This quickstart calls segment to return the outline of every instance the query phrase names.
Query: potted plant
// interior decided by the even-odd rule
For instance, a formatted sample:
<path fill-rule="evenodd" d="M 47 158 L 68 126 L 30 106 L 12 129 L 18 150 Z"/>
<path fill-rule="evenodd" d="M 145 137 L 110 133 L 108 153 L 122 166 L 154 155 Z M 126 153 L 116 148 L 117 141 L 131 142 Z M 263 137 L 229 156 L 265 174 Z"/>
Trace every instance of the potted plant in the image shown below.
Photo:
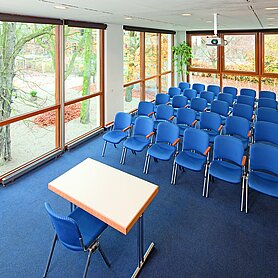
<path fill-rule="evenodd" d="M 30 92 L 31 99 L 36 100 L 37 100 L 37 91 L 34 91 L 34 90 Z"/>
<path fill-rule="evenodd" d="M 175 46 L 172 47 L 172 51 L 174 56 L 173 60 L 176 65 L 177 72 L 180 76 L 181 81 L 185 81 L 185 74 L 188 74 L 188 70 L 187 72 L 186 67 L 190 65 L 190 59 L 193 57 L 192 52 L 192 48 L 184 41 Z"/>

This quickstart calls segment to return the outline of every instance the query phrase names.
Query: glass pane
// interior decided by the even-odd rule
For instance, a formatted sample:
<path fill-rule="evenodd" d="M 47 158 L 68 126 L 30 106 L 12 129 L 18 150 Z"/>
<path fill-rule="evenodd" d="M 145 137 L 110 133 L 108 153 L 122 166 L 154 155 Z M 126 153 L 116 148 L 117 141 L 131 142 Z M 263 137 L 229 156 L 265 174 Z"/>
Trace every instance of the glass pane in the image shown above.
<path fill-rule="evenodd" d="M 87 28 L 66 27 L 65 28 L 65 87 L 66 101 L 88 95 L 99 91 L 99 51 L 98 53 L 99 45 L 99 30 Z"/>
<path fill-rule="evenodd" d="M 156 95 L 158 92 L 158 78 L 155 78 L 151 79 L 145 82 L 145 86 L 146 98 L 145 96 L 146 101 L 150 101 L 154 100 Z"/>
<path fill-rule="evenodd" d="M 1 157 L 0 164 L 0 176 L 42 155 L 54 149 L 55 149 L 55 136 L 56 110 L 54 110 L 14 123 L 1 127 L 0 126 L 1 137 L 3 140 L 0 146 L 0 152 L 5 154 Z"/>
<path fill-rule="evenodd" d="M 220 78 L 219 74 L 206 73 L 196 72 L 190 72 L 190 82 L 191 84 L 196 83 L 201 83 L 207 85 L 211 85 L 215 84 L 216 85 L 220 85 Z"/>
<path fill-rule="evenodd" d="M 127 83 L 141 79 L 140 78 L 140 32 L 130 31 L 124 31 L 124 38 L 123 36 L 124 44 L 124 83 Z"/>
<path fill-rule="evenodd" d="M 65 127 L 66 143 L 100 126 L 100 97 L 98 96 L 90 99 L 79 102 L 69 105 L 65 107 Z"/>
<path fill-rule="evenodd" d="M 138 108 L 138 104 L 140 101 L 140 83 L 136 83 L 138 84 L 131 85 L 127 87 L 124 88 L 124 112 L 129 112 L 133 110 Z"/>
<path fill-rule="evenodd" d="M 224 38 L 227 42 L 227 45 L 224 47 L 225 67 L 226 70 L 242 71 L 255 71 L 255 35 L 225 35 Z"/>
<path fill-rule="evenodd" d="M 171 87 L 171 74 L 169 73 L 170 74 L 162 75 L 161 78 L 161 88 L 162 92 L 166 93 L 168 92 L 168 88 Z"/>
<path fill-rule="evenodd" d="M 192 48 L 192 52 L 193 56 L 191 64 L 192 67 L 200 68 L 217 69 L 217 47 L 213 46 L 206 46 L 206 36 L 192 36 L 191 38 Z"/>
<path fill-rule="evenodd" d="M 278 73 L 278 34 L 271 34 L 267 35 L 264 35 L 264 71 L 270 73 Z"/>
<path fill-rule="evenodd" d="M 157 75 L 158 71 L 158 67 L 157 69 L 158 63 L 158 34 L 154 33 L 145 33 L 145 76 L 148 77 Z"/>
<path fill-rule="evenodd" d="M 251 88 L 257 91 L 258 93 L 258 79 L 257 77 L 249 76 L 241 76 L 227 75 L 223 75 L 223 87 L 226 86 L 232 86 L 236 87 L 239 92 L 241 88 Z"/>
<path fill-rule="evenodd" d="M 1 112 L 0 120 L 4 120 L 14 116 L 34 111 L 55 104 L 55 26 L 44 24 L 18 23 L 9 22 L 0 22 L 0 32 L 1 36 L 0 43 L 1 56 L 0 69 L 1 76 L 0 89 L 0 102 Z"/>
<path fill-rule="evenodd" d="M 165 34 L 161 34 L 161 73 L 172 70 L 171 69 L 171 35 Z"/>
<path fill-rule="evenodd" d="M 276 92 L 277 96 L 278 94 L 278 78 L 262 78 L 261 89 L 262 90 L 266 90 Z"/>

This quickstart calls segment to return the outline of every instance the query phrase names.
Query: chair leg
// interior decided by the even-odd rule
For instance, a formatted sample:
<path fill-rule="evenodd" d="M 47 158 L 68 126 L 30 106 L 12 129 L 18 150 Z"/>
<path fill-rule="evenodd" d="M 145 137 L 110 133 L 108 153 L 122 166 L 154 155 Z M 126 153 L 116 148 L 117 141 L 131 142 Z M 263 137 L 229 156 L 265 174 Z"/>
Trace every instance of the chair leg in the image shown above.
<path fill-rule="evenodd" d="M 209 172 L 207 173 L 206 188 L 206 198 L 208 198 L 209 193 L 209 189 L 210 177 Z"/>
<path fill-rule="evenodd" d="M 127 149 L 124 147 L 123 148 L 120 161 L 121 164 L 125 164 L 125 160 L 126 154 Z"/>
<path fill-rule="evenodd" d="M 107 140 L 106 142 L 105 140 L 102 152 L 102 157 L 104 157 L 105 152 L 107 144 Z"/>
<path fill-rule="evenodd" d="M 248 178 L 246 178 L 245 187 L 245 199 L 246 197 L 245 202 L 245 212 L 248 213 Z"/>
<path fill-rule="evenodd" d="M 98 249 L 102 257 L 106 264 L 110 269 L 111 265 L 108 260 L 100 245 L 99 244 Z"/>
<path fill-rule="evenodd" d="M 207 181 L 208 177 L 207 178 L 208 174 L 208 163 L 206 163 L 205 168 L 204 178 L 203 187 L 203 191 L 202 196 L 204 197 L 205 196 L 206 186 Z"/>
<path fill-rule="evenodd" d="M 51 262 L 52 257 L 56 243 L 57 239 L 57 234 L 55 234 L 52 244 L 50 252 L 47 263 L 44 273 L 43 277 L 45 278 L 47 275 L 48 270 Z"/>
<path fill-rule="evenodd" d="M 86 277 L 88 271 L 88 268 L 90 264 L 90 262 L 91 256 L 93 251 L 91 250 L 89 250 L 87 259 L 84 271 L 83 278 L 87 278 Z"/>
<path fill-rule="evenodd" d="M 243 211 L 244 196 L 245 184 L 245 175 L 243 175 L 242 180 L 242 184 L 241 199 L 241 211 Z"/>
<path fill-rule="evenodd" d="M 148 174 L 150 159 L 150 157 L 147 153 L 145 161 L 144 173 L 147 174 Z"/>
<path fill-rule="evenodd" d="M 172 171 L 171 184 L 175 185 L 176 183 L 176 177 L 178 165 L 174 162 L 176 161 L 174 161 L 172 169 Z"/>

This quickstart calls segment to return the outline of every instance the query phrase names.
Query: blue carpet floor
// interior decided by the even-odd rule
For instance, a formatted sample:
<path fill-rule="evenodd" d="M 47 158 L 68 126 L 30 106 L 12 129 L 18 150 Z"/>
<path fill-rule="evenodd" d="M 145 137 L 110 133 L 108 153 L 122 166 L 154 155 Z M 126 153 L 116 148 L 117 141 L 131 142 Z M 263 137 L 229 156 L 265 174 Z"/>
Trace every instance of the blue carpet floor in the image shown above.
<path fill-rule="evenodd" d="M 1 260 L 0 277 L 42 277 L 53 236 L 52 226 L 44 208 L 44 201 L 49 202 L 56 211 L 65 214 L 69 212 L 70 206 L 67 202 L 47 189 L 47 183 L 88 157 L 92 158 L 159 185 L 160 191 L 145 213 L 145 242 L 155 241 L 156 247 L 142 271 L 140 277 L 278 277 L 278 203 L 276 199 L 254 192 L 250 193 L 250 206 L 248 214 L 240 212 L 240 187 L 216 181 L 211 185 L 209 199 L 202 197 L 203 174 L 189 172 L 179 173 L 175 187 L 170 184 L 172 162 L 151 162 L 149 175 L 142 174 L 145 153 L 134 155 L 128 153 L 125 166 L 119 164 L 121 149 L 108 145 L 105 158 L 101 157 L 102 140 L 101 135 L 84 144 L 11 183 L 5 188 L 0 188 L 1 208 L 1 218 L 0 229 L 1 239 L 0 256 Z M 98 252 L 93 255 L 87 277 L 130 277 L 136 266 L 136 228 L 135 226 L 126 237 L 112 228 L 107 229 L 101 238 L 101 244 L 112 265 L 111 269 L 107 268 Z M 58 243 L 55 250 L 48 277 L 82 277 L 86 259 L 86 253 L 68 251 Z"/>

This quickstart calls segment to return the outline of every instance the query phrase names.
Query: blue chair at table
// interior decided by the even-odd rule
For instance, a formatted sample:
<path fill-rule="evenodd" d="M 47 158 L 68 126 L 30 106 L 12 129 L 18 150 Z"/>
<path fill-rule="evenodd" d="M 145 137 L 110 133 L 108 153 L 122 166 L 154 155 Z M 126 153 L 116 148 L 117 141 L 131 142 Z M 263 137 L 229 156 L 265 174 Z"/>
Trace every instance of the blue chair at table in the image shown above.
<path fill-rule="evenodd" d="M 132 116 L 132 124 L 134 124 L 135 120 L 139 117 L 143 116 L 147 117 L 151 117 L 154 113 L 154 103 L 146 101 L 141 101 L 140 103 L 139 101 L 138 107 L 137 116 L 136 114 L 133 118 Z"/>
<path fill-rule="evenodd" d="M 184 90 L 183 91 L 183 95 L 188 98 L 189 101 L 191 102 L 192 99 L 196 97 L 197 97 L 197 91 L 193 89 L 186 89 Z"/>
<path fill-rule="evenodd" d="M 167 94 L 162 93 L 158 93 L 157 95 L 156 93 L 155 106 L 154 111 L 156 112 L 158 106 L 162 104 L 168 104 L 170 101 L 170 96 Z"/>
<path fill-rule="evenodd" d="M 148 175 L 150 161 L 151 157 L 153 157 L 155 161 L 160 160 L 165 161 L 169 161 L 176 152 L 177 152 L 178 148 L 178 144 L 180 140 L 179 135 L 179 128 L 175 125 L 171 123 L 167 122 L 163 122 L 158 124 L 156 137 L 155 142 L 147 151 L 143 172 Z"/>
<path fill-rule="evenodd" d="M 195 110 L 186 108 L 179 108 L 177 112 L 176 120 L 176 124 L 179 128 L 180 133 L 180 136 L 183 136 L 185 130 L 196 125 L 197 121 L 196 119 L 197 113 Z"/>
<path fill-rule="evenodd" d="M 172 99 L 175 95 L 176 96 L 181 95 L 181 89 L 177 87 L 170 87 L 168 90 L 168 94 L 170 97 L 170 103 Z"/>
<path fill-rule="evenodd" d="M 190 108 L 196 111 L 197 113 L 196 119 L 199 120 L 200 116 L 201 111 L 202 112 L 205 112 L 207 108 L 207 100 L 202 98 L 193 98 L 190 105 Z"/>
<path fill-rule="evenodd" d="M 240 91 L 240 95 L 243 95 L 251 97 L 254 99 L 256 98 L 256 91 L 254 89 L 246 88 L 242 88 Z"/>
<path fill-rule="evenodd" d="M 172 100 L 172 105 L 174 109 L 174 114 L 176 117 L 177 111 L 179 108 L 183 108 L 187 107 L 188 100 L 187 97 L 186 97 L 182 95 L 176 95 L 178 96 L 174 96 Z"/>
<path fill-rule="evenodd" d="M 229 111 L 231 111 L 233 106 L 234 102 L 233 96 L 230 94 L 225 93 L 221 93 L 219 94 L 218 94 L 217 98 L 218 100 L 227 102 L 229 106 Z"/>
<path fill-rule="evenodd" d="M 205 90 L 205 85 L 201 83 L 195 83 L 192 85 L 192 89 L 197 91 L 197 94 L 200 94 L 200 92 Z"/>
<path fill-rule="evenodd" d="M 177 169 L 179 165 L 183 169 L 187 169 L 192 171 L 196 171 L 200 172 L 204 167 L 204 166 L 209 160 L 209 153 L 210 149 L 209 142 L 209 137 L 207 133 L 201 130 L 190 128 L 184 131 L 184 139 L 183 143 L 182 150 L 176 157 L 173 164 L 171 184 L 176 184 Z M 204 197 L 204 190 L 203 195 Z"/>
<path fill-rule="evenodd" d="M 209 165 L 208 174 L 206 178 L 206 197 L 208 197 L 209 191 L 210 176 L 229 183 L 235 184 L 242 183 L 241 198 L 241 211 L 243 211 L 243 204 L 245 181 L 245 170 L 246 156 L 244 156 L 244 150 L 242 142 L 237 138 L 230 136 L 220 135 L 215 138 L 213 152 L 213 161 Z"/>
<path fill-rule="evenodd" d="M 258 107 L 257 120 L 258 121 L 264 121 L 271 122 L 277 124 L 278 124 L 278 110 L 266 107 L 260 107 L 259 109 Z"/>
<path fill-rule="evenodd" d="M 252 126 L 253 124 L 254 116 L 253 111 L 253 107 L 249 105 L 238 103 L 236 103 L 233 108 L 233 116 L 243 117 L 249 121 Z"/>
<path fill-rule="evenodd" d="M 157 125 L 161 122 L 169 122 L 173 120 L 174 118 L 174 108 L 172 106 L 163 104 L 165 105 L 160 105 L 157 107 L 156 118 L 154 121 L 154 127 L 155 131 L 157 129 Z"/>
<path fill-rule="evenodd" d="M 208 85 L 207 87 L 207 91 L 213 92 L 215 97 L 216 98 L 220 92 L 221 90 L 219 85 Z"/>
<path fill-rule="evenodd" d="M 238 91 L 237 88 L 229 86 L 225 86 L 222 91 L 224 93 L 230 94 L 232 95 L 234 100 L 236 100 Z"/>
<path fill-rule="evenodd" d="M 140 117 L 136 119 L 135 124 L 133 130 L 133 135 L 125 140 L 123 144 L 122 156 L 121 157 L 120 163 L 124 165 L 126 157 L 127 150 L 131 150 L 134 155 L 138 152 L 142 152 L 146 147 L 150 145 L 151 141 L 150 138 L 154 135 L 153 128 L 154 124 L 152 120 L 152 119 L 145 117 Z"/>
<path fill-rule="evenodd" d="M 245 95 L 239 95 L 237 98 L 237 103 L 239 104 L 243 104 L 251 106 L 254 111 L 255 99 L 249 96 Z"/>
<path fill-rule="evenodd" d="M 181 90 L 182 91 L 185 89 L 189 89 L 190 87 L 190 83 L 188 82 L 179 82 L 179 86 L 178 86 Z"/>
<path fill-rule="evenodd" d="M 106 148 L 108 142 L 113 144 L 115 146 L 114 147 L 128 137 L 128 131 L 131 127 L 132 116 L 130 114 L 123 112 L 118 112 L 115 117 L 114 122 L 113 130 L 108 132 L 103 135 L 104 143 L 102 154 L 102 156 L 104 156 Z"/>
<path fill-rule="evenodd" d="M 236 116 L 231 116 L 226 119 L 225 132 L 226 135 L 233 136 L 241 140 L 243 144 L 245 150 L 249 147 L 250 139 L 252 134 L 251 133 L 251 129 L 250 124 L 248 120 L 244 118 Z"/>
<path fill-rule="evenodd" d="M 250 148 L 250 169 L 249 174 L 247 179 L 245 196 L 246 200 L 245 208 L 246 214 L 248 211 L 248 187 L 254 190 L 273 197 L 278 197 L 278 148 L 274 146 L 259 143 L 255 143 Z"/>
<path fill-rule="evenodd" d="M 200 94 L 200 98 L 206 99 L 207 103 L 207 109 L 209 109 L 210 111 L 211 104 L 215 97 L 214 93 L 210 91 L 202 91 Z"/>
<path fill-rule="evenodd" d="M 271 99 L 276 100 L 276 96 L 275 92 L 269 91 L 260 91 L 259 94 L 259 99 L 262 98 L 267 98 Z"/>
<path fill-rule="evenodd" d="M 273 145 L 277 147 L 278 147 L 278 124 L 277 124 L 270 122 L 261 121 L 257 121 L 254 126 L 254 139 L 255 143 L 261 143 Z"/>
<path fill-rule="evenodd" d="M 211 112 L 213 112 L 219 114 L 221 118 L 222 125 L 225 125 L 226 118 L 229 116 L 229 104 L 225 101 L 218 100 L 214 100 L 211 105 Z"/>
<path fill-rule="evenodd" d="M 209 137 L 209 142 L 213 144 L 214 142 L 215 137 L 220 134 L 223 127 L 221 124 L 221 118 L 219 114 L 212 112 L 202 112 L 200 115 L 200 121 L 199 126 L 201 130 L 203 130 L 208 133 Z"/>
<path fill-rule="evenodd" d="M 53 225 L 55 232 L 55 234 L 50 252 L 45 270 L 43 277 L 46 277 L 51 261 L 54 249 L 57 241 L 58 241 L 65 247 L 73 251 L 81 251 L 88 252 L 88 255 L 83 277 L 84 278 L 86 277 L 92 253 L 97 250 L 99 250 L 101 255 L 105 262 L 108 267 L 110 267 L 108 260 L 100 247 L 99 238 L 108 225 L 80 208 L 77 208 L 67 216 L 58 215 L 54 212 L 49 204 L 45 202 L 45 207 Z"/>
<path fill-rule="evenodd" d="M 277 109 L 277 104 L 276 100 L 275 100 L 268 98 L 259 98 L 258 103 L 258 108 L 262 107 L 266 107 L 274 109 Z"/>

